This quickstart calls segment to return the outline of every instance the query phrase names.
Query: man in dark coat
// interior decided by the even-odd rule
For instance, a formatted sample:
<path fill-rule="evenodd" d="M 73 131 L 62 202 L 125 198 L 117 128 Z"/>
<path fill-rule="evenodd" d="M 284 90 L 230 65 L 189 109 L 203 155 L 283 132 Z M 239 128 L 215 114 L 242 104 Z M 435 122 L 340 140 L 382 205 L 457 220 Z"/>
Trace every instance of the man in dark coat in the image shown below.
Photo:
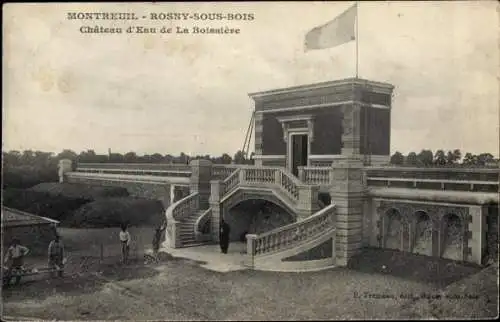
<path fill-rule="evenodd" d="M 227 254 L 229 243 L 230 228 L 228 224 L 222 219 L 220 227 L 220 235 L 219 237 L 220 241 L 220 245 L 222 253 Z"/>

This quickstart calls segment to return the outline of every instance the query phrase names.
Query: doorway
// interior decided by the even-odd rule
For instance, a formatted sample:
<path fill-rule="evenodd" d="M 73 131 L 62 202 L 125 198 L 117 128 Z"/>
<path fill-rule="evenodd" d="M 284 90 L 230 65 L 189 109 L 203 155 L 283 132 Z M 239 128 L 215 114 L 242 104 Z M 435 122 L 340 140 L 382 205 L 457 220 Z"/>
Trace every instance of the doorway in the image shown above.
<path fill-rule="evenodd" d="M 298 166 L 307 166 L 308 154 L 308 134 L 291 134 L 291 172 L 296 176 L 298 176 Z"/>

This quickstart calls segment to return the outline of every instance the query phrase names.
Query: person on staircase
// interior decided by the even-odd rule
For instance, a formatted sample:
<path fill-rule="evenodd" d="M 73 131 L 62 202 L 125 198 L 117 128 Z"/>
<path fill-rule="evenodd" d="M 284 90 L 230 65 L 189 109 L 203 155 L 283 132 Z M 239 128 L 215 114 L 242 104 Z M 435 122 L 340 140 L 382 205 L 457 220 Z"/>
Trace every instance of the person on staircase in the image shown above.
<path fill-rule="evenodd" d="M 228 249 L 229 245 L 230 227 L 222 218 L 220 228 L 220 233 L 219 237 L 220 243 L 221 252 L 225 254 L 227 254 Z"/>

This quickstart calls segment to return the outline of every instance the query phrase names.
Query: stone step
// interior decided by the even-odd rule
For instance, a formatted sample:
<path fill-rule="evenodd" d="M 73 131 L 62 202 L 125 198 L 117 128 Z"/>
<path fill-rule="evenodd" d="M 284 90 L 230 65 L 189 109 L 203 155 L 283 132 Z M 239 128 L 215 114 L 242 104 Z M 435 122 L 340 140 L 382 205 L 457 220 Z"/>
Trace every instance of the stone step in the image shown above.
<path fill-rule="evenodd" d="M 202 246 L 207 245 L 212 243 L 210 242 L 194 242 L 192 243 L 186 243 L 188 244 L 183 243 L 182 246 L 183 247 L 191 247 Z"/>

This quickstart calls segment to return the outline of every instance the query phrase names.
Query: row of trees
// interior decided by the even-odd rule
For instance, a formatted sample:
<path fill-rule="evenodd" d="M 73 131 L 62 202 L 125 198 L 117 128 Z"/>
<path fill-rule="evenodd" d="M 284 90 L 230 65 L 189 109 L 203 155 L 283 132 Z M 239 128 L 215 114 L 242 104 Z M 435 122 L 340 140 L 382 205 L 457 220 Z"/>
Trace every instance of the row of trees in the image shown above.
<path fill-rule="evenodd" d="M 229 164 L 233 163 L 240 164 L 253 164 L 253 152 L 249 158 L 245 157 L 242 151 L 238 151 L 233 157 L 225 153 L 221 156 L 215 157 L 208 155 L 189 156 L 182 152 L 179 156 L 168 155 L 162 155 L 158 153 L 140 156 L 133 152 L 129 152 L 124 154 L 116 153 L 110 153 L 106 155 L 97 154 L 92 150 L 83 151 L 79 154 L 71 150 L 66 149 L 57 154 L 47 152 L 26 150 L 22 152 L 16 151 L 2 152 L 3 164 L 4 168 L 24 166 L 25 167 L 34 167 L 40 169 L 57 167 L 58 160 L 65 159 L 69 159 L 73 161 L 84 163 L 178 163 L 187 164 L 194 159 L 206 159 L 219 164 Z"/>
<path fill-rule="evenodd" d="M 4 168 L 17 167 L 33 167 L 39 169 L 52 168 L 56 168 L 57 164 L 60 159 L 69 159 L 76 162 L 87 163 L 176 163 L 187 164 L 194 159 L 206 159 L 218 164 L 254 164 L 253 153 L 249 157 L 246 159 L 242 151 L 237 151 L 233 157 L 226 153 L 216 157 L 205 155 L 189 156 L 182 152 L 177 157 L 169 154 L 163 155 L 158 153 L 140 156 L 133 152 L 129 152 L 124 154 L 116 153 L 110 153 L 106 155 L 101 154 L 97 154 L 92 150 L 83 151 L 78 154 L 71 150 L 66 149 L 57 154 L 47 152 L 26 150 L 22 152 L 16 151 L 3 152 L 3 164 Z M 452 165 L 475 166 L 486 166 L 494 164 L 500 159 L 495 159 L 493 155 L 489 153 L 482 153 L 477 155 L 470 153 L 466 153 L 462 158 L 462 152 L 458 149 L 451 151 L 438 150 L 434 153 L 430 150 L 423 150 L 419 153 L 411 152 L 406 156 L 397 151 L 391 157 L 390 164 L 402 166 L 448 166 Z"/>
<path fill-rule="evenodd" d="M 406 156 L 397 151 L 391 156 L 390 163 L 394 165 L 403 166 L 481 166 L 488 166 L 498 164 L 499 158 L 495 159 L 493 155 L 489 153 L 482 153 L 477 155 L 470 153 L 466 153 L 462 158 L 462 152 L 458 149 L 451 151 L 437 150 L 434 154 L 432 150 L 423 150 L 419 153 L 411 152 Z"/>

